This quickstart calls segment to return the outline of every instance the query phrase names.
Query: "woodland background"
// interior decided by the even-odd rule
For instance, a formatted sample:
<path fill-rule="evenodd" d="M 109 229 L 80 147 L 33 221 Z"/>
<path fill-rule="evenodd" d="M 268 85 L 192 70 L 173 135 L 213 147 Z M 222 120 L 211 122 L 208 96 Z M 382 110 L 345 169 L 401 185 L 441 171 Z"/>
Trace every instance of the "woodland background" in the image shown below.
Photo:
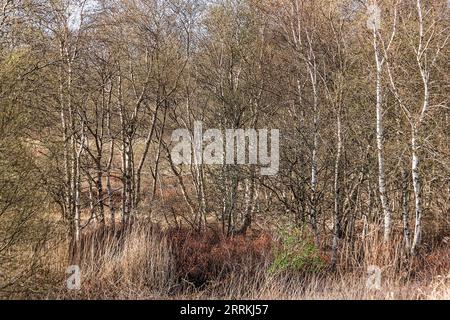
<path fill-rule="evenodd" d="M 2 0 L 0 8 L 0 298 L 111 298 L 262 298 L 449 299 L 450 131 L 449 82 L 449 2 L 444 0 L 311 0 L 97 0 Z M 172 131 L 179 128 L 193 129 L 194 121 L 201 121 L 209 128 L 280 128 L 280 170 L 277 176 L 261 176 L 256 165 L 232 166 L 174 165 L 170 155 Z M 67 291 L 65 269 L 70 265 L 80 265 L 83 285 L 80 291 Z M 378 265 L 382 271 L 382 290 L 372 290 L 365 285 L 369 265 Z M 381 29 L 368 26 L 368 5 L 380 8 Z"/>

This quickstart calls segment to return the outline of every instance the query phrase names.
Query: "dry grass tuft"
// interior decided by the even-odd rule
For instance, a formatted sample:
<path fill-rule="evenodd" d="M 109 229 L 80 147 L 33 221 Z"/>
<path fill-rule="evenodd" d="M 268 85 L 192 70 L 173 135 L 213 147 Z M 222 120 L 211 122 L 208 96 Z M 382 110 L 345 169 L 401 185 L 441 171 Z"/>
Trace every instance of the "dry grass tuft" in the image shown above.
<path fill-rule="evenodd" d="M 118 227 L 114 229 L 107 227 L 93 229 L 85 233 L 78 246 L 60 245 L 49 255 L 45 265 L 39 268 L 42 290 L 27 293 L 24 297 L 32 298 L 87 299 L 299 299 L 450 299 L 450 255 L 446 245 L 438 246 L 426 253 L 414 258 L 407 256 L 402 248 L 400 237 L 393 239 L 394 246 L 387 248 L 375 232 L 363 239 L 359 239 L 352 248 L 344 243 L 340 246 L 342 255 L 338 269 L 333 272 L 327 265 L 312 272 L 303 272 L 292 269 L 275 270 L 274 265 L 281 244 L 265 232 L 255 233 L 252 237 L 238 236 L 228 238 L 213 230 L 199 234 L 183 228 L 164 230 L 147 223 L 136 223 L 128 228 Z M 78 264 L 81 270 L 82 286 L 81 291 L 68 291 L 65 286 L 66 268 L 69 264 Z M 382 271 L 382 284 L 379 290 L 366 288 L 367 272 L 368 265 L 379 265 Z M 329 263 L 328 252 L 319 252 L 323 262 Z M 296 250 L 303 250 L 304 246 L 298 246 Z"/>

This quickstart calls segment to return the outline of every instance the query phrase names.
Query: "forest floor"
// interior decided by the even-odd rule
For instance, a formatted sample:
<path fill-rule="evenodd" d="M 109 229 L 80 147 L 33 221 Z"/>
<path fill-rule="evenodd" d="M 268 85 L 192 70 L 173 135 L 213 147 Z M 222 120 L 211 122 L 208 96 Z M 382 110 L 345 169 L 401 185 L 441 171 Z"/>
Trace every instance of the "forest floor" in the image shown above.
<path fill-rule="evenodd" d="M 3 292 L 4 298 L 52 299 L 371 299 L 450 299 L 450 251 L 445 239 L 425 249 L 416 257 L 407 256 L 401 248 L 401 237 L 395 237 L 388 249 L 373 232 L 366 240 L 358 239 L 352 244 L 342 243 L 338 265 L 333 269 L 330 263 L 330 252 L 326 247 L 319 250 L 306 232 L 295 229 L 279 234 L 255 230 L 246 236 L 223 237 L 219 230 L 212 229 L 202 233 L 195 233 L 186 228 L 164 228 L 140 222 L 129 229 L 93 228 L 85 233 L 77 248 L 71 247 L 69 243 L 63 240 L 47 248 L 47 252 L 35 266 L 33 274 L 18 287 L 12 286 Z M 79 265 L 81 274 L 81 290 L 68 290 L 67 285 L 67 265 Z"/>

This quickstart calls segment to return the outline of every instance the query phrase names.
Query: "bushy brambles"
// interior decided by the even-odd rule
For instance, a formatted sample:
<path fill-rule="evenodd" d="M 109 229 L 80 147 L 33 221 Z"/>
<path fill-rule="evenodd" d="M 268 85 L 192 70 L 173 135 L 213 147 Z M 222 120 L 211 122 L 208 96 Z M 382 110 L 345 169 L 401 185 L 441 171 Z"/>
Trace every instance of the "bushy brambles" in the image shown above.
<path fill-rule="evenodd" d="M 272 259 L 271 247 L 272 243 L 269 235 L 265 233 L 261 233 L 253 238 L 249 238 L 242 235 L 230 237 L 226 237 L 220 232 L 216 230 L 210 229 L 202 233 L 196 233 L 189 229 L 173 229 L 168 231 L 168 237 L 176 263 L 177 276 L 184 280 L 192 283 L 196 286 L 200 286 L 212 281 L 220 280 L 227 277 L 229 273 L 243 268 L 256 269 L 268 259 Z"/>

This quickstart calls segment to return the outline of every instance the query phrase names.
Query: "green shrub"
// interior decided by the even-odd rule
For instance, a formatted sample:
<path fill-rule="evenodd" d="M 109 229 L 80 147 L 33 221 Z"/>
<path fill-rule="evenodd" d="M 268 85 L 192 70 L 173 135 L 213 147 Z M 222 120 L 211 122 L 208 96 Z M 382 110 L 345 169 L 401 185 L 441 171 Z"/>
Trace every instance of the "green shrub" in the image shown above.
<path fill-rule="evenodd" d="M 269 269 L 270 273 L 291 272 L 316 272 L 321 270 L 324 266 L 324 262 L 312 240 L 302 238 L 299 229 L 295 229 L 289 232 L 283 232 L 281 235 L 281 243 L 275 250 L 275 254 L 274 259 Z"/>

